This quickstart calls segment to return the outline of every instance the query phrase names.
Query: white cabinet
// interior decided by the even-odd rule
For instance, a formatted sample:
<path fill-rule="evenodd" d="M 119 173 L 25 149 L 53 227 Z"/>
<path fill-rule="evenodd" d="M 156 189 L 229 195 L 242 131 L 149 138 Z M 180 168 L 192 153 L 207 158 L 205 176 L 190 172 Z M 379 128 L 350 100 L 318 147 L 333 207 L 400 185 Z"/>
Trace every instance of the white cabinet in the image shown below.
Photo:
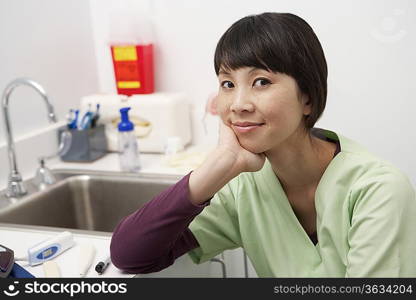
<path fill-rule="evenodd" d="M 209 261 L 201 264 L 195 264 L 191 259 L 187 253 L 175 260 L 174 264 L 165 269 L 158 272 L 151 273 L 147 274 L 138 274 L 134 277 L 145 278 L 166 277 L 189 278 L 197 277 L 208 278 L 222 278 L 223 274 L 221 264 L 217 262 L 213 262 Z"/>
<path fill-rule="evenodd" d="M 177 259 L 173 265 L 161 271 L 153 273 L 136 275 L 136 277 L 146 278 L 161 277 L 173 277 L 182 278 L 186 277 L 223 278 L 223 272 L 222 263 L 215 261 L 210 261 L 200 264 L 196 264 L 190 259 L 189 255 L 185 254 Z M 246 277 L 244 257 L 243 249 L 239 248 L 237 249 L 224 251 L 223 255 L 219 255 L 215 258 L 221 259 L 225 262 L 226 270 L 225 268 L 227 278 L 242 278 Z M 258 277 L 250 261 L 247 256 L 247 269 L 249 278 L 256 278 Z"/>

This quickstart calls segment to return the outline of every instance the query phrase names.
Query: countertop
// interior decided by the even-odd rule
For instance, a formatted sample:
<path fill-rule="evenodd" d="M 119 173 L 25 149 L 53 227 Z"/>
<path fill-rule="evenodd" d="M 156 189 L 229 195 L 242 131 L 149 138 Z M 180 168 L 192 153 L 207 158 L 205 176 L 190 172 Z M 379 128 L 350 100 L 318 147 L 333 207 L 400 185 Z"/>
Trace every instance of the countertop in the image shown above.
<path fill-rule="evenodd" d="M 203 162 L 208 152 L 213 147 L 209 146 L 204 146 L 193 146 L 188 148 L 184 151 L 176 154 L 168 156 L 162 154 L 140 153 L 141 169 L 138 174 L 148 175 L 146 174 L 157 175 L 167 175 L 184 176 Z M 50 169 L 72 169 L 83 170 L 106 171 L 111 171 L 120 172 L 118 157 L 118 153 L 109 153 L 94 162 L 88 162 L 84 163 L 80 162 L 64 162 L 57 158 L 48 162 L 47 165 Z"/>
<path fill-rule="evenodd" d="M 96 251 L 95 257 L 94 261 L 85 277 L 97 277 L 101 278 L 108 277 L 132 277 L 135 275 L 124 273 L 119 270 L 111 263 L 102 275 L 95 272 L 94 268 L 99 259 L 109 253 L 109 248 L 111 236 L 104 236 L 72 233 L 74 238 L 75 244 L 74 246 L 52 259 L 58 264 L 61 277 L 80 277 L 78 272 L 79 250 L 80 245 L 85 244 L 92 244 Z M 54 231 L 23 228 L 3 226 L 0 229 L 0 236 L 1 244 L 15 251 L 15 257 L 27 257 L 27 249 L 44 240 L 56 236 L 60 231 Z M 32 267 L 27 263 L 23 261 L 16 262 L 36 277 L 45 277 L 42 264 Z"/>
<path fill-rule="evenodd" d="M 123 272 L 110 263 L 104 273 L 100 275 L 95 272 L 95 266 L 101 258 L 109 253 L 109 247 L 111 240 L 111 235 L 106 233 L 89 234 L 85 233 L 78 233 L 74 230 L 68 229 L 73 234 L 75 245 L 51 260 L 57 263 L 60 271 L 60 277 L 65 278 L 80 278 L 78 271 L 78 266 L 80 254 L 80 246 L 84 244 L 92 244 L 96 251 L 94 260 L 85 278 L 154 278 L 158 277 L 163 278 L 178 278 L 201 277 L 199 278 L 214 277 L 218 278 L 223 277 L 221 265 L 209 261 L 198 265 L 193 263 L 188 255 L 184 255 L 176 259 L 172 265 L 161 271 L 147 274 L 130 274 Z M 15 257 L 25 257 L 28 249 L 36 244 L 54 236 L 65 230 L 49 229 L 28 228 L 28 226 L 19 226 L 0 224 L 0 244 L 12 249 L 15 253 Z M 16 262 L 37 278 L 42 278 L 46 277 L 42 265 L 32 266 L 22 261 Z"/>

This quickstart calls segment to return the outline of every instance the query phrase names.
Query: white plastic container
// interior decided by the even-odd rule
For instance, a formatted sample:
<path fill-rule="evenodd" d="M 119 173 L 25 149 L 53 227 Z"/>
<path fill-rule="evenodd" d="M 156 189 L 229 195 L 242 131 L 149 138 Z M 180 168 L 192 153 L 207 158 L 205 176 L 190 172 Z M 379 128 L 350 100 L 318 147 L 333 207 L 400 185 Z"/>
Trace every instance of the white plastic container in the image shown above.
<path fill-rule="evenodd" d="M 93 108 L 98 103 L 100 103 L 100 118 L 98 122 L 106 125 L 106 134 L 109 151 L 118 151 L 118 131 L 117 127 L 120 117 L 119 109 L 126 106 L 131 107 L 129 114 L 130 119 L 135 125 L 135 134 L 138 139 L 139 148 L 140 152 L 149 153 L 165 153 L 165 149 L 168 138 L 174 136 L 180 137 L 184 147 L 190 144 L 192 136 L 191 129 L 191 109 L 186 95 L 182 93 L 166 93 L 159 92 L 151 94 L 135 95 L 128 97 L 123 95 L 109 94 L 97 94 L 83 97 L 81 100 L 81 109 L 85 111 L 90 103 Z"/>

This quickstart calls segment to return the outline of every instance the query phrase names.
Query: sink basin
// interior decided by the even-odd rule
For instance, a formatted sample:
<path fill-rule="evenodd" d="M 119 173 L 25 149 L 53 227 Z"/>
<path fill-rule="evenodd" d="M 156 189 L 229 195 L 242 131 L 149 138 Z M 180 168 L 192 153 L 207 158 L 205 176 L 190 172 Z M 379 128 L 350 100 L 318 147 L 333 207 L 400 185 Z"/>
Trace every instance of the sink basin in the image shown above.
<path fill-rule="evenodd" d="M 16 202 L 0 209 L 0 223 L 6 223 L 75 229 L 93 231 L 111 232 L 122 218 L 138 209 L 155 196 L 178 181 L 181 177 L 161 177 L 143 176 L 106 172 L 79 172 L 59 170 L 53 172 L 59 181 L 44 191 L 36 192 L 15 201 Z M 26 183 L 28 187 L 33 186 L 33 180 Z"/>

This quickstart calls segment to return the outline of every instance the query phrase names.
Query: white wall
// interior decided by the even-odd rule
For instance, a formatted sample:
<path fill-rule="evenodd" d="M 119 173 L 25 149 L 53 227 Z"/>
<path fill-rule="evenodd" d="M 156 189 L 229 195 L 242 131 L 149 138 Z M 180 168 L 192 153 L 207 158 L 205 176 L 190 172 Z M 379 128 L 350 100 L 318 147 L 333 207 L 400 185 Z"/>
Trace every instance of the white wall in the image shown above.
<path fill-rule="evenodd" d="M 86 94 L 95 92 L 98 88 L 98 80 L 96 74 L 96 64 L 90 20 L 89 2 L 81 0 L 66 1 L 62 0 L 0 0 L 0 7 L 0 88 L 2 92 L 6 85 L 15 78 L 24 76 L 32 78 L 43 86 L 55 107 L 59 119 L 63 120 L 69 108 L 78 106 L 80 97 Z M 16 138 L 35 130 L 48 126 L 45 104 L 35 91 L 25 87 L 20 87 L 11 95 L 10 108 L 13 133 Z M 0 148 L 5 143 L 3 117 L 0 114 Z M 1 165 L 5 163 L 2 158 Z"/>
<path fill-rule="evenodd" d="M 103 45 L 109 41 L 109 22 L 108 12 L 122 3 L 143 22 L 149 18 L 153 24 L 153 35 L 156 46 L 156 90 L 161 91 L 187 91 L 191 97 L 193 106 L 194 142 L 214 141 L 216 137 L 216 122 L 210 122 L 211 129 L 207 138 L 204 133 L 201 121 L 205 102 L 209 94 L 218 88 L 213 66 L 213 55 L 216 44 L 221 35 L 233 22 L 246 15 L 268 11 L 291 12 L 299 15 L 309 22 L 319 37 L 325 51 L 329 68 L 329 91 L 327 109 L 317 126 L 332 129 L 363 144 L 370 150 L 391 161 L 408 174 L 416 185 L 416 160 L 413 156 L 416 146 L 416 132 L 413 117 L 416 108 L 414 79 L 416 44 L 416 2 L 407 0 L 359 1 L 334 1 L 282 0 L 234 1 L 226 0 L 198 1 L 193 0 L 111 1 L 91 0 L 91 9 L 97 52 L 97 57 L 103 56 L 97 63 L 100 75 L 100 87 L 103 92 L 115 92 L 110 55 Z M 141 27 L 136 32 L 141 34 Z"/>

